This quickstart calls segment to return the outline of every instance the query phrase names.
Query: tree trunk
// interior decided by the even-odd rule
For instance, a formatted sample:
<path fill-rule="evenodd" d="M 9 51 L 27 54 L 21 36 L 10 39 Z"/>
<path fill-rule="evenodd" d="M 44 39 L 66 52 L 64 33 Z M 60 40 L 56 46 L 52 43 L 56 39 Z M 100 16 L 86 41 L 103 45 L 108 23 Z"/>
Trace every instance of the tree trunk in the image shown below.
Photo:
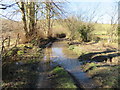
<path fill-rule="evenodd" d="M 27 28 L 26 18 L 25 7 L 25 3 L 23 2 L 19 2 L 18 5 L 20 9 L 22 14 L 22 18 L 23 24 L 25 26 L 23 26 L 25 33 L 28 33 Z"/>
<path fill-rule="evenodd" d="M 35 32 L 34 34 L 35 30 L 35 3 L 33 2 L 27 2 L 26 8 L 26 12 L 27 16 L 26 14 L 27 24 L 27 29 L 28 33 L 26 33 L 26 35 L 27 39 L 31 39 L 34 38 Z M 32 37 L 32 38 L 29 37 L 33 36 Z"/>
<path fill-rule="evenodd" d="M 51 18 L 50 16 L 51 10 L 51 3 L 50 2 L 46 2 L 46 25 L 47 23 L 46 36 L 47 38 L 52 37 L 51 22 Z"/>
<path fill-rule="evenodd" d="M 35 19 L 36 21 L 35 16 L 35 4 L 36 3 L 32 2 L 29 1 L 25 3 L 23 2 L 19 2 L 19 6 L 21 10 L 22 14 L 22 19 L 23 23 L 24 27 L 23 25 L 24 28 L 26 39 L 29 41 L 34 38 L 35 34 Z"/>

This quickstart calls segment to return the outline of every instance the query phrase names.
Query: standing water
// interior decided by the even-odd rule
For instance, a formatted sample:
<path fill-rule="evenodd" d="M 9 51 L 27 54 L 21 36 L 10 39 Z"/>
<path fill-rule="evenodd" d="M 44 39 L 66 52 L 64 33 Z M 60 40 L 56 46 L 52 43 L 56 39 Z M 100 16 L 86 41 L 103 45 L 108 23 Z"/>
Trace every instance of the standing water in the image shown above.
<path fill-rule="evenodd" d="M 39 88 L 52 88 L 51 84 L 51 80 L 48 79 L 48 76 L 50 71 L 52 67 L 51 67 L 50 63 L 48 63 L 50 60 L 50 53 L 47 48 L 46 48 L 44 52 L 45 52 L 45 55 L 43 59 L 39 64 L 39 65 L 38 69 L 40 73 L 39 74 L 39 78 L 38 78 L 36 87 Z"/>
<path fill-rule="evenodd" d="M 90 78 L 87 74 L 82 71 L 80 67 L 81 66 L 81 62 L 77 59 L 77 55 L 71 51 L 67 49 L 67 45 L 64 41 L 61 41 L 57 42 L 53 43 L 53 44 L 49 49 L 48 47 L 46 51 L 50 53 L 51 54 L 46 54 L 45 56 L 45 60 L 47 60 L 46 57 L 50 57 L 48 58 L 53 62 L 57 63 L 58 65 L 62 67 L 72 75 L 75 80 L 76 80 L 78 85 L 81 86 L 83 87 L 81 88 L 96 88 L 99 86 L 91 79 Z M 48 55 L 50 56 L 47 56 Z"/>

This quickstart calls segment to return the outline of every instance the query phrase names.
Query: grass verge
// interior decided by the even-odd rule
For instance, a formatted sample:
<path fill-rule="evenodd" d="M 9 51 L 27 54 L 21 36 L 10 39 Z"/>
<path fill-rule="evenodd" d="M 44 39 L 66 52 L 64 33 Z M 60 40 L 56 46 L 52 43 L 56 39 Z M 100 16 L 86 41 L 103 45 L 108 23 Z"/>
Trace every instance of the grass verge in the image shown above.
<path fill-rule="evenodd" d="M 22 45 L 18 45 L 18 46 L 11 49 L 7 52 L 4 55 L 3 53 L 2 73 L 2 80 L 3 80 L 2 84 L 2 88 L 6 89 L 7 88 L 28 88 L 35 87 L 37 79 L 38 79 L 39 75 L 39 70 L 37 68 L 39 67 L 39 63 L 41 60 L 43 56 L 42 57 L 43 53 L 42 55 L 42 49 L 39 48 L 35 46 L 33 46 L 30 44 L 20 44 Z"/>
<path fill-rule="evenodd" d="M 82 68 L 84 72 L 88 73 L 91 77 L 93 79 L 101 85 L 101 87 L 106 88 L 120 88 L 119 84 L 120 74 L 119 75 L 118 71 L 120 68 L 120 66 L 116 65 L 108 65 L 101 63 L 96 63 L 90 62 L 92 63 L 87 63 L 81 66 L 81 68 Z"/>
<path fill-rule="evenodd" d="M 90 45 L 92 46 L 88 47 L 88 45 L 84 45 L 84 47 L 83 48 L 79 46 L 73 45 L 72 45 L 68 48 L 73 51 L 79 55 L 80 62 L 84 62 L 83 63 L 80 68 L 85 72 L 93 79 L 101 85 L 101 87 L 106 88 L 120 88 L 119 84 L 120 82 L 119 83 L 120 78 L 120 74 L 118 70 L 120 69 L 119 59 L 120 55 L 119 57 L 119 53 L 116 52 L 118 51 L 114 52 L 110 52 L 109 50 L 104 51 L 104 49 L 99 50 L 99 48 L 96 48 L 94 44 L 94 46 Z M 112 58 L 112 62 L 109 61 L 109 56 L 113 57 Z M 106 47 L 102 47 L 100 48 L 105 48 Z M 107 59 L 107 62 L 104 61 Z M 93 49 L 90 49 L 88 48 L 92 48 Z M 87 52 L 85 51 L 86 49 L 87 51 Z M 88 49 L 85 48 L 87 47 Z M 100 45 L 98 46 L 100 47 Z M 95 49 L 95 53 L 94 51 Z M 96 52 L 97 51 L 99 52 Z"/>
<path fill-rule="evenodd" d="M 67 73 L 69 72 L 67 72 L 62 68 L 57 66 L 57 67 L 52 70 L 50 74 L 50 77 L 48 77 L 52 80 L 53 84 L 53 87 L 56 88 L 77 88 L 77 87 L 74 82 L 70 75 Z"/>

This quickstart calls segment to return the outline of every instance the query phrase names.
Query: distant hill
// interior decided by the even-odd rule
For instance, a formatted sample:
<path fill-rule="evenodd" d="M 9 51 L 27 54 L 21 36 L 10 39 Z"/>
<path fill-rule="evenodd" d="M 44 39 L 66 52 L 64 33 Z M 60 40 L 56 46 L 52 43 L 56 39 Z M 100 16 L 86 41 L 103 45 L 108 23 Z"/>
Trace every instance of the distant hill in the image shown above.
<path fill-rule="evenodd" d="M 14 21 L 1 18 L 0 17 L 1 24 L 2 30 L 1 28 L 2 32 L 2 33 L 15 32 L 19 32 L 17 31 L 22 30 L 22 24 L 23 23 Z"/>

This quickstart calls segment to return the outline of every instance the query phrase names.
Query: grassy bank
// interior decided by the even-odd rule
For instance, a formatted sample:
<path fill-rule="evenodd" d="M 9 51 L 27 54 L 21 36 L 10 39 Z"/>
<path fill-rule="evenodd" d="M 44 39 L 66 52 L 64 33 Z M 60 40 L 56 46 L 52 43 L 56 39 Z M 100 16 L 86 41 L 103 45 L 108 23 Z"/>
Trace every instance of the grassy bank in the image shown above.
<path fill-rule="evenodd" d="M 38 68 L 38 64 L 41 60 L 43 56 L 42 53 L 42 49 L 37 47 L 38 46 L 34 46 L 31 44 L 21 44 L 16 47 L 14 47 L 8 51 L 4 54 L 3 53 L 2 63 L 3 61 L 2 68 L 2 81 L 3 79 L 2 87 L 5 88 L 23 88 L 27 87 L 27 88 L 31 87 L 35 87 L 36 83 L 36 81 L 38 78 L 38 76 L 39 72 L 37 68 Z"/>
<path fill-rule="evenodd" d="M 120 74 L 118 72 L 119 68 L 120 70 L 119 61 L 118 63 L 120 56 L 120 54 L 115 50 L 114 49 L 107 46 L 103 46 L 99 43 L 95 43 L 97 44 L 88 44 L 80 45 L 82 44 L 78 45 L 71 45 L 70 44 L 69 49 L 72 50 L 80 56 L 78 58 L 80 62 L 84 62 L 83 63 L 80 68 L 85 72 L 93 79 L 101 85 L 101 87 L 106 88 L 120 88 L 118 84 L 119 84 Z M 110 61 L 110 57 L 112 58 Z"/>
<path fill-rule="evenodd" d="M 120 82 L 118 81 L 120 78 L 120 73 L 119 75 L 118 71 L 120 68 L 120 66 L 116 65 L 111 65 L 102 63 L 98 63 L 90 62 L 92 63 L 87 63 L 81 66 L 81 68 L 82 68 L 84 72 L 88 73 L 91 77 L 93 79 L 101 85 L 101 87 L 106 88 L 120 88 L 119 85 Z"/>
<path fill-rule="evenodd" d="M 54 68 L 52 71 L 51 71 L 49 79 L 50 78 L 52 80 L 53 88 L 77 88 L 77 87 L 74 82 L 70 75 L 69 76 L 68 72 L 66 72 L 63 68 L 59 67 Z"/>
<path fill-rule="evenodd" d="M 45 70 L 43 69 L 45 69 L 44 65 L 43 68 L 40 63 L 43 58 L 43 54 L 42 49 L 29 43 L 30 44 L 20 44 L 16 47 L 14 47 L 5 53 L 4 53 L 2 57 L 3 57 L 2 72 L 2 78 L 3 82 L 2 84 L 2 88 L 32 88 L 36 88 L 39 81 L 38 80 L 40 79 L 40 75 L 39 74 Z M 77 87 L 69 74 L 63 68 L 59 67 L 55 67 L 50 72 L 48 76 L 48 81 L 49 79 L 52 83 L 51 84 L 52 88 L 77 88 Z M 39 71 L 42 70 L 43 70 L 43 71 Z M 48 64 L 47 62 L 46 64 Z"/>

